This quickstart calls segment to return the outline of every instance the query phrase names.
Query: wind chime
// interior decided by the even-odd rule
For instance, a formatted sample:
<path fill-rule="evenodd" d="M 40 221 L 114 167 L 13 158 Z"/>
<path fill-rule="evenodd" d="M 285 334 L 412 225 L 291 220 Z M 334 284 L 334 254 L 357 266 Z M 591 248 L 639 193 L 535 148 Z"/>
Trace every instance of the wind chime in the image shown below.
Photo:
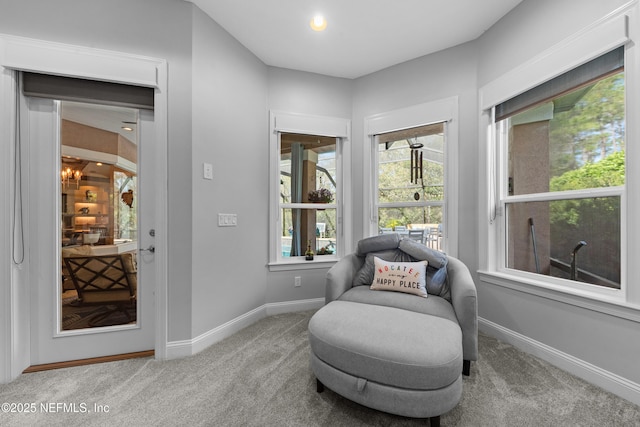
<path fill-rule="evenodd" d="M 411 157 L 410 180 L 411 184 L 418 184 L 418 179 L 423 180 L 423 154 L 421 149 L 424 145 L 422 143 L 418 142 L 416 138 L 412 138 L 408 141 L 411 152 Z"/>

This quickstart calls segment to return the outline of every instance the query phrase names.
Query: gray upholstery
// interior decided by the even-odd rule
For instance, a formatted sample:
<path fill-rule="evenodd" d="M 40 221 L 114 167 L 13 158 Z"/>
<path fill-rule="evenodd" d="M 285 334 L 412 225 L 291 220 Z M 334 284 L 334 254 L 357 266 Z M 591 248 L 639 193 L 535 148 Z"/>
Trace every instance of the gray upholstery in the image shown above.
<path fill-rule="evenodd" d="M 478 354 L 477 323 L 477 297 L 475 285 L 468 269 L 461 261 L 394 234 L 385 234 L 361 240 L 358 244 L 356 253 L 345 256 L 328 271 L 326 285 L 326 306 L 315 313 L 309 324 L 309 339 L 311 351 L 311 367 L 318 380 L 340 395 L 371 408 L 409 417 L 437 417 L 455 407 L 461 398 L 463 359 L 468 372 L 468 361 L 477 360 Z M 409 261 L 428 260 L 431 271 L 427 270 L 427 299 L 399 292 L 371 290 L 369 285 L 373 279 L 373 255 L 389 261 Z"/>
<path fill-rule="evenodd" d="M 400 238 L 398 234 L 394 233 L 390 233 L 371 237 L 360 240 L 357 245 L 356 252 L 357 256 L 362 256 L 372 252 L 378 252 L 391 249 L 396 249 L 400 242 Z"/>
<path fill-rule="evenodd" d="M 443 388 L 455 382 L 462 372 L 461 332 L 458 324 L 454 321 L 432 316 L 426 322 L 423 314 L 397 308 L 335 300 L 313 316 L 309 324 L 309 338 L 312 351 L 321 360 L 339 370 L 380 384 L 416 390 L 431 390 Z M 396 333 L 389 334 L 389 324 Z"/>
<path fill-rule="evenodd" d="M 354 254 L 348 254 L 338 262 L 327 272 L 325 294 L 325 302 L 328 303 L 339 298 L 341 295 L 352 287 L 353 278 L 364 263 L 364 258 L 359 257 Z"/>
<path fill-rule="evenodd" d="M 447 255 L 447 284 L 452 306 L 463 334 L 463 355 L 465 360 L 477 361 L 478 353 L 477 296 L 475 284 L 466 265 L 456 258 Z M 353 280 L 365 262 L 366 254 L 359 251 L 361 247 L 375 249 L 379 251 L 389 250 L 393 244 L 400 246 L 400 240 L 396 234 L 386 234 L 365 239 L 359 242 L 358 247 L 359 256 L 355 253 L 346 255 L 328 271 L 326 280 L 325 297 L 326 303 L 339 299 L 342 295 L 353 287 Z M 402 298 L 401 293 L 394 293 L 393 296 L 384 296 L 390 298 Z M 384 238 L 384 240 L 376 241 L 377 237 Z M 429 282 L 427 278 L 427 290 L 429 290 Z M 362 244 L 364 240 L 366 244 Z"/>
<path fill-rule="evenodd" d="M 372 290 L 367 286 L 358 286 L 350 289 L 339 297 L 339 301 L 347 301 L 398 308 L 422 314 L 428 314 L 443 318 L 458 323 L 457 317 L 451 304 L 443 298 L 431 295 L 427 298 L 418 298 L 414 295 L 410 294 L 395 292 L 388 292 Z"/>
<path fill-rule="evenodd" d="M 351 400 L 367 407 L 390 413 L 407 417 L 422 418 L 427 418 L 441 415 L 453 409 L 460 400 L 462 392 L 462 376 L 449 386 L 436 390 L 414 390 L 389 386 L 370 381 L 364 383 L 362 379 L 339 370 L 322 361 L 312 353 L 310 365 L 318 380 L 330 387 L 335 392 Z"/>
<path fill-rule="evenodd" d="M 463 344 L 463 356 L 465 360 L 477 361 L 478 357 L 478 331 L 477 308 L 477 294 L 475 284 L 466 265 L 456 258 L 449 256 L 449 262 L 447 268 L 452 300 L 452 304 L 462 330 Z"/>

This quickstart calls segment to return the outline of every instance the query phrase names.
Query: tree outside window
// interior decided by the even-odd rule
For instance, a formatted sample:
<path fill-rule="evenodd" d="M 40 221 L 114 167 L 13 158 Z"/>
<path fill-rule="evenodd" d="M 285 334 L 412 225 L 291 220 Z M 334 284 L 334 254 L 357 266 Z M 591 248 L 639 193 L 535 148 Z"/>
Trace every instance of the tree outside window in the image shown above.
<path fill-rule="evenodd" d="M 411 229 L 424 230 L 422 242 L 440 250 L 443 232 L 445 191 L 445 148 L 444 123 L 429 125 L 378 135 L 377 152 L 377 202 L 378 226 L 381 233 L 398 231 L 404 233 Z"/>
<path fill-rule="evenodd" d="M 559 91 L 551 97 L 505 117 L 496 123 L 497 133 L 502 140 L 507 162 L 505 193 L 502 199 L 506 212 L 506 267 L 515 269 L 613 288 L 620 288 L 621 274 L 621 201 L 625 185 L 625 81 L 623 67 L 615 64 L 608 71 L 585 82 L 577 81 L 572 89 Z"/>

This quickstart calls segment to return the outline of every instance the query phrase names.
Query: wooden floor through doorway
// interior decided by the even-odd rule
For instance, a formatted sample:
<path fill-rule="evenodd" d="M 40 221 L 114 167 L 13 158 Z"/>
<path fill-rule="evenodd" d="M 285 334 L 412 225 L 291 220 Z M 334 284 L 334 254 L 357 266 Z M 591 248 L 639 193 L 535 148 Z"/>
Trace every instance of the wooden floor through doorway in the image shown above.
<path fill-rule="evenodd" d="M 23 373 L 30 373 L 63 368 L 79 366 L 124 360 L 136 358 L 153 357 L 155 353 L 153 349 L 145 351 L 129 353 L 92 358 L 44 364 L 31 366 L 24 370 Z"/>

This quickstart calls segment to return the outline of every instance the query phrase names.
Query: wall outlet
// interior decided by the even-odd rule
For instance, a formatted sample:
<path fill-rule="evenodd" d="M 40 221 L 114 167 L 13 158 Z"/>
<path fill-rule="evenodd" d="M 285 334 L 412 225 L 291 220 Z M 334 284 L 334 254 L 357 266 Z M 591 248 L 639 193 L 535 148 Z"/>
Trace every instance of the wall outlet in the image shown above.
<path fill-rule="evenodd" d="M 295 276 L 294 279 L 294 287 L 301 287 L 301 277 L 299 276 Z"/>

